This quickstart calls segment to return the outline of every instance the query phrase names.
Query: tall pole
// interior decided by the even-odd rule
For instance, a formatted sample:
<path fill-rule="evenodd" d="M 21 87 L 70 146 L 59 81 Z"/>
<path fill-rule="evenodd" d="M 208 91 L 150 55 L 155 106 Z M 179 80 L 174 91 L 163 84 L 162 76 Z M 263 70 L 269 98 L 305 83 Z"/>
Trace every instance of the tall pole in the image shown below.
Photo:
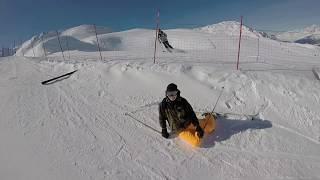
<path fill-rule="evenodd" d="M 56 32 L 58 39 L 58 40 L 60 47 L 63 58 L 64 62 L 65 60 L 65 58 L 63 50 L 61 44 L 59 34 L 57 30 Z"/>
<path fill-rule="evenodd" d="M 214 107 L 212 111 L 210 112 L 213 113 L 214 113 L 214 111 L 219 100 L 221 96 L 224 89 L 224 86 L 223 86 L 218 97 Z"/>
<path fill-rule="evenodd" d="M 13 49 L 12 53 L 14 54 L 12 54 L 13 56 L 16 52 L 16 46 L 15 48 L 16 44 L 16 41 L 14 39 L 13 45 Z"/>
<path fill-rule="evenodd" d="M 257 58 L 257 62 L 258 62 L 260 54 L 260 37 L 258 35 L 258 49 Z"/>
<path fill-rule="evenodd" d="M 42 37 L 41 35 L 41 40 L 43 49 L 44 55 L 47 61 L 48 61 L 48 60 L 45 47 L 44 44 L 43 37 L 45 33 L 43 33 Z"/>
<path fill-rule="evenodd" d="M 100 55 L 101 60 L 102 62 L 102 57 L 100 48 L 99 41 L 97 35 L 96 25 L 94 23 L 94 28 L 97 42 L 98 48 Z"/>
<path fill-rule="evenodd" d="M 239 65 L 240 53 L 241 42 L 242 32 L 243 16 L 241 16 L 240 32 L 239 41 L 238 53 L 237 64 L 237 71 L 239 69 Z"/>
<path fill-rule="evenodd" d="M 24 55 L 24 53 L 22 48 L 23 44 L 21 37 L 20 40 L 20 49 L 22 53 L 23 57 Z"/>
<path fill-rule="evenodd" d="M 68 40 L 68 36 L 65 36 L 66 40 L 66 44 L 68 52 L 69 58 L 70 61 L 70 52 Z"/>
<path fill-rule="evenodd" d="M 155 46 L 154 51 L 154 62 L 155 64 L 156 54 L 157 42 L 159 27 L 159 19 L 160 13 L 158 8 L 157 12 L 156 21 L 156 32 L 155 43 L 154 48 Z"/>
<path fill-rule="evenodd" d="M 34 44 L 33 46 L 34 41 L 34 39 L 31 43 L 33 52 L 33 57 L 35 57 Z"/>

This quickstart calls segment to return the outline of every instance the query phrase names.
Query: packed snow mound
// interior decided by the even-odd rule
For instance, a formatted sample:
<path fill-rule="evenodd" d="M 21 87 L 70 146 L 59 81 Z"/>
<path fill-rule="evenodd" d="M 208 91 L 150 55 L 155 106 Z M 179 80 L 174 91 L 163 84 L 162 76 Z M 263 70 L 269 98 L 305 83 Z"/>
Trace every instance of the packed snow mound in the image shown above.
<path fill-rule="evenodd" d="M 240 30 L 240 23 L 235 21 L 225 21 L 220 23 L 197 28 L 195 30 L 209 33 L 220 34 L 227 34 L 233 36 L 239 36 Z M 244 36 L 258 37 L 261 36 L 260 33 L 254 30 L 243 25 L 242 28 L 242 32 Z"/>
<path fill-rule="evenodd" d="M 293 42 L 303 43 L 314 44 L 319 44 L 320 38 L 320 26 L 318 25 L 312 25 L 310 26 L 305 28 L 301 30 L 290 31 L 278 34 L 276 36 L 277 39 L 282 41 Z"/>
<path fill-rule="evenodd" d="M 94 25 L 79 25 L 81 26 L 74 27 L 66 30 L 61 33 L 62 36 L 71 36 L 76 39 L 81 40 L 95 35 L 95 32 Z M 112 32 L 111 28 L 109 28 L 101 26 L 96 26 L 97 33 L 98 35 L 103 34 L 107 34 Z"/>

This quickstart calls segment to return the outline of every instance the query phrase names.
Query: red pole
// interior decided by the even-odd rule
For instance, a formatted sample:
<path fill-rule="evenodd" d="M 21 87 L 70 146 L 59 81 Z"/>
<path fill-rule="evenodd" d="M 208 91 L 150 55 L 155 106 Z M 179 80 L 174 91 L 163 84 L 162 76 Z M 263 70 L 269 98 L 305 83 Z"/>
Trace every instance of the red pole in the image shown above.
<path fill-rule="evenodd" d="M 240 30 L 239 43 L 238 51 L 237 66 L 237 71 L 239 67 L 240 52 L 241 43 L 242 31 L 243 17 L 242 15 L 241 18 Z"/>
<path fill-rule="evenodd" d="M 154 57 L 154 64 L 155 62 L 156 54 L 157 40 L 158 36 L 159 24 L 159 18 L 160 12 L 159 14 L 159 9 L 157 10 L 156 25 L 156 33 L 155 42 Z"/>

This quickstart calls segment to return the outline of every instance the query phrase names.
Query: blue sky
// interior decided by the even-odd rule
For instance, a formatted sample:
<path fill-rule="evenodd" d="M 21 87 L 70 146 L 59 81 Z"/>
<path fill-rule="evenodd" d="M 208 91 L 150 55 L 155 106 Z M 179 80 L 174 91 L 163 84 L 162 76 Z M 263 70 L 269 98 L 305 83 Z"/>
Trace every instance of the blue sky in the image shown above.
<path fill-rule="evenodd" d="M 245 24 L 260 30 L 269 30 L 282 31 L 305 27 L 312 24 L 316 24 L 320 25 L 320 0 L 175 0 L 161 0 L 156 1 L 152 0 L 119 0 L 115 1 L 105 0 L 6 0 L 0 0 L 0 46 L 8 46 L 13 44 L 13 40 L 19 41 L 28 39 L 36 34 L 52 30 L 60 30 L 83 24 L 95 24 L 110 27 L 115 31 L 119 31 L 136 27 L 145 28 L 154 28 L 156 10 L 160 8 L 160 24 L 162 28 L 195 27 L 217 23 L 223 21 L 230 20 L 239 21 L 241 15 L 243 15 Z"/>

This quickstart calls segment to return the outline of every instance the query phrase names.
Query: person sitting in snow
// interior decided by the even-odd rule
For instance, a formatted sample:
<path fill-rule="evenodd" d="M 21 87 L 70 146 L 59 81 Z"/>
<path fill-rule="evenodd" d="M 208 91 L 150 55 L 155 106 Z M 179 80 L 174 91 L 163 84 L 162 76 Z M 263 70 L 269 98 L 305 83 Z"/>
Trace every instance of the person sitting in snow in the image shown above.
<path fill-rule="evenodd" d="M 158 35 L 158 39 L 160 43 L 164 44 L 164 45 L 167 50 L 173 49 L 173 48 L 169 43 L 167 38 L 167 34 L 165 33 L 160 29 L 159 28 Z"/>
<path fill-rule="evenodd" d="M 159 105 L 159 119 L 160 125 L 162 129 L 162 135 L 164 138 L 168 138 L 169 134 L 167 130 L 166 122 L 168 122 L 172 133 L 177 133 L 179 137 L 194 146 L 199 146 L 201 142 L 201 138 L 203 137 L 204 133 L 208 134 L 214 131 L 215 125 L 213 121 L 212 116 L 207 117 L 199 123 L 199 121 L 193 109 L 186 99 L 180 96 L 180 90 L 178 89 L 176 84 L 172 83 L 167 86 L 166 92 L 166 96 Z"/>

